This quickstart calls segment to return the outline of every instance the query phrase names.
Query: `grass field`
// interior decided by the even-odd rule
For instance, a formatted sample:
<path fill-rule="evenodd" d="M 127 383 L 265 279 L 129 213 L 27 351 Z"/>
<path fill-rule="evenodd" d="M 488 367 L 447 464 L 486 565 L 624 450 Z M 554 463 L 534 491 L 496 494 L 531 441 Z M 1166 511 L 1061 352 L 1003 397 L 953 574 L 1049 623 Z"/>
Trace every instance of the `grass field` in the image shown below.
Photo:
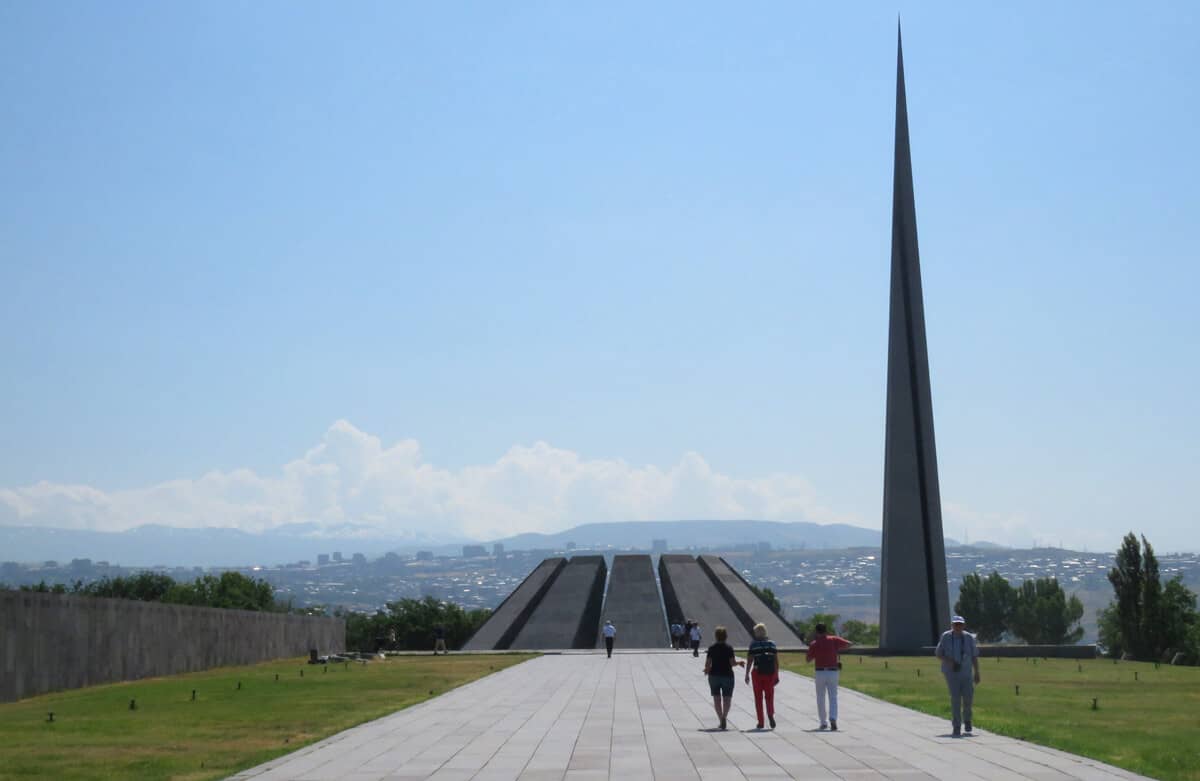
<path fill-rule="evenodd" d="M 216 779 L 255 765 L 345 729 L 441 694 L 452 688 L 531 657 L 530 655 L 406 656 L 366 664 L 311 666 L 293 660 L 74 690 L 0 705 L 0 779 Z"/>
<path fill-rule="evenodd" d="M 981 658 L 981 683 L 975 690 L 974 723 L 982 729 L 1083 755 L 1155 778 L 1173 781 L 1200 781 L 1200 669 L 1108 660 L 1003 659 Z M 934 658 L 893 658 L 845 656 L 841 685 L 884 700 L 949 719 L 949 702 L 945 683 Z M 784 669 L 811 675 L 811 666 L 787 653 L 782 656 Z M 853 713 L 843 713 L 843 721 L 853 721 Z"/>

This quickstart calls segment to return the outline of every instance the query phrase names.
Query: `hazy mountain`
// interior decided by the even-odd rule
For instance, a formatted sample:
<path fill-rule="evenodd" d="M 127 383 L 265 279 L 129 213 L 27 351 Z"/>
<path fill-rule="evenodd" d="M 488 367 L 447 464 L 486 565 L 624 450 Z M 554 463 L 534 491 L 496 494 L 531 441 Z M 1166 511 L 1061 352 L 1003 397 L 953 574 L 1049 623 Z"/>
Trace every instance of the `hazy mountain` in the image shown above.
<path fill-rule="evenodd" d="M 689 546 L 718 548 L 767 542 L 778 548 L 806 547 L 819 548 L 879 547 L 881 539 L 881 531 L 842 524 L 825 525 L 807 522 L 735 521 L 682 521 L 617 522 L 584 524 L 555 534 L 525 533 L 497 540 L 508 550 L 548 549 L 561 550 L 571 541 L 580 549 L 616 547 L 633 547 L 649 549 L 654 539 L 665 539 L 670 549 L 681 549 Z"/>
<path fill-rule="evenodd" d="M 266 566 L 303 560 L 316 561 L 318 554 L 340 552 L 347 558 L 356 552 L 373 558 L 391 550 L 463 543 L 459 538 L 423 534 L 389 535 L 369 526 L 346 524 L 331 527 L 312 523 L 295 523 L 280 526 L 262 533 L 249 533 L 230 528 L 210 527 L 192 529 L 147 525 L 122 532 L 105 532 L 20 526 L 0 526 L 0 559 L 23 562 L 60 561 L 83 558 L 129 566 Z"/>
<path fill-rule="evenodd" d="M 294 522 L 257 534 L 230 528 L 212 527 L 189 529 L 147 524 L 121 533 L 18 526 L 0 526 L 0 559 L 24 562 L 59 561 L 83 558 L 127 566 L 269 566 L 303 560 L 315 562 L 318 554 L 340 552 L 347 558 L 359 552 L 373 559 L 388 551 L 411 552 L 423 548 L 441 555 L 458 555 L 461 545 L 475 541 L 436 533 L 384 534 L 374 527 L 350 523 L 334 526 Z M 766 542 L 777 548 L 837 549 L 880 546 L 880 531 L 850 525 L 759 521 L 679 521 L 624 522 L 584 524 L 555 534 L 526 533 L 497 540 L 509 551 L 537 549 L 564 550 L 570 541 L 579 549 L 632 547 L 649 550 L 654 539 L 665 539 L 670 549 L 697 548 L 729 548 Z M 957 543 L 947 538 L 948 548 Z"/>

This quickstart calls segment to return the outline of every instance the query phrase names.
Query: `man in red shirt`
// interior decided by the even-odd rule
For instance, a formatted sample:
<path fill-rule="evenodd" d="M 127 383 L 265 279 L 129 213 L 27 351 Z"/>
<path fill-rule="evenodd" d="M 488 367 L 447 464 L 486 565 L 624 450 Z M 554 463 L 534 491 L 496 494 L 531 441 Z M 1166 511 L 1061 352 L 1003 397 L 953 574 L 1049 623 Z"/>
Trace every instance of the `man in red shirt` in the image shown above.
<path fill-rule="evenodd" d="M 850 647 L 852 643 L 837 635 L 828 635 L 826 624 L 818 623 L 815 627 L 815 636 L 810 640 L 806 655 L 807 660 L 816 664 L 814 674 L 820 729 L 837 730 L 838 707 L 837 701 L 838 678 L 840 666 L 838 655 L 841 650 Z M 826 696 L 829 704 L 829 720 L 826 722 Z"/>

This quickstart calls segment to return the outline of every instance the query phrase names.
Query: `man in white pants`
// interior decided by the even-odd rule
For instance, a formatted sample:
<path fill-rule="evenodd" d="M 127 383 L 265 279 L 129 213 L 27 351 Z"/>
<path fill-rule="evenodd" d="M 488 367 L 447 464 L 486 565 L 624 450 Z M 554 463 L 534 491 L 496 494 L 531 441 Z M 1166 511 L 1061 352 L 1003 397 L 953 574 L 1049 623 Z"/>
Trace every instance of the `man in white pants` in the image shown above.
<path fill-rule="evenodd" d="M 840 651 L 853 644 L 837 635 L 829 635 L 825 624 L 819 623 L 814 627 L 815 635 L 810 641 L 806 655 L 807 660 L 815 663 L 814 676 L 820 729 L 838 730 L 838 713 L 837 694 L 840 663 L 838 657 Z M 828 698 L 828 720 L 827 722 L 826 699 Z"/>

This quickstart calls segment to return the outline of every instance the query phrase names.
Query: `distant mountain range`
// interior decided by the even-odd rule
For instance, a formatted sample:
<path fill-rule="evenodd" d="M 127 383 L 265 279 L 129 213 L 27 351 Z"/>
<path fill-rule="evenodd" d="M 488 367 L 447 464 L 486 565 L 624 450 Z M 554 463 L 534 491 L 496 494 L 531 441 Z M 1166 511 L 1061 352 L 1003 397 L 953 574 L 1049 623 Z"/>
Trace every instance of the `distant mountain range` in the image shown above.
<path fill-rule="evenodd" d="M 706 548 L 729 547 L 767 542 L 778 548 L 808 547 L 819 548 L 879 547 L 881 535 L 880 531 L 842 524 L 825 525 L 808 522 L 780 522 L 745 520 L 735 521 L 710 521 L 683 520 L 673 521 L 618 522 L 585 524 L 554 534 L 526 533 L 494 541 L 504 544 L 506 550 L 552 549 L 561 550 L 572 541 L 577 548 L 637 547 L 650 550 L 653 539 L 665 539 L 671 549 L 691 547 Z"/>
<path fill-rule="evenodd" d="M 462 545 L 479 541 L 422 533 L 388 535 L 371 526 L 352 524 L 324 526 L 312 522 L 283 525 L 261 533 L 250 533 L 231 528 L 211 527 L 189 529 L 147 524 L 121 533 L 18 526 L 0 526 L 0 559 L 28 563 L 52 560 L 62 563 L 81 558 L 129 567 L 175 566 L 271 566 L 305 560 L 315 562 L 319 553 L 341 552 L 346 559 L 358 552 L 372 559 L 390 551 L 405 553 L 423 549 L 442 555 L 458 555 Z M 651 549 L 653 540 L 665 539 L 670 549 L 700 548 L 727 549 L 766 542 L 775 548 L 837 549 L 880 546 L 880 531 L 847 525 L 800 522 L 682 520 L 583 524 L 555 534 L 526 533 L 486 542 L 489 549 L 494 542 L 502 543 L 508 551 L 541 550 L 565 551 L 569 542 L 579 550 L 615 548 Z M 948 548 L 958 545 L 953 539 L 945 540 Z"/>
<path fill-rule="evenodd" d="M 78 557 L 130 567 L 174 566 L 268 566 L 304 560 L 315 562 L 319 553 L 341 552 L 347 559 L 356 552 L 374 558 L 390 551 L 471 542 L 444 537 L 435 538 L 421 534 L 386 536 L 373 527 L 350 524 L 333 526 L 300 523 L 283 525 L 262 533 L 250 533 L 222 527 L 186 528 L 146 525 L 122 532 L 108 532 L 17 526 L 0 526 L 0 559 L 29 563 L 53 560 L 64 563 Z"/>

